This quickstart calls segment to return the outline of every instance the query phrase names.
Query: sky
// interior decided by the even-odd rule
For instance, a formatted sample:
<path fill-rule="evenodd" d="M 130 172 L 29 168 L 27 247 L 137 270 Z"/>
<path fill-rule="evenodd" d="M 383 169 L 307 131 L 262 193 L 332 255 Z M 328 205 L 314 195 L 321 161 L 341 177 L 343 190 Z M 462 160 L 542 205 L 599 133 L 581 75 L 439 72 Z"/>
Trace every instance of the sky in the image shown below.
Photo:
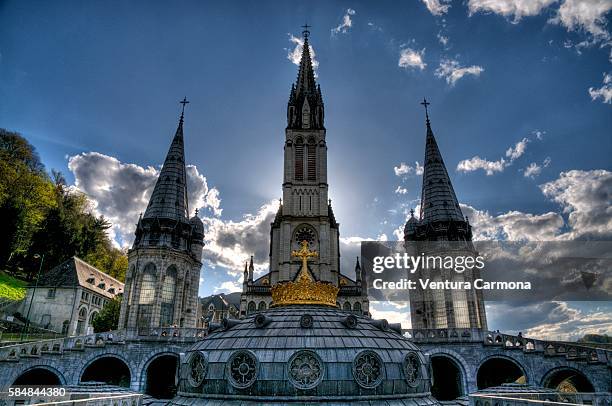
<path fill-rule="evenodd" d="M 477 239 L 545 240 L 612 238 L 612 38 L 610 32 L 611 0 L 492 0 L 320 1 L 302 2 L 108 1 L 102 2 L 1 0 L 0 15 L 0 127 L 19 132 L 35 146 L 48 170 L 61 170 L 74 187 L 90 196 L 94 211 L 112 221 L 111 236 L 119 247 L 130 246 L 138 214 L 143 211 L 175 130 L 183 96 L 191 100 L 184 115 L 191 215 L 198 207 L 207 231 L 199 295 L 239 290 L 243 262 L 254 254 L 258 273 L 267 269 L 269 227 L 281 194 L 283 148 L 287 101 L 301 52 L 301 25 L 308 23 L 326 110 L 330 196 L 341 231 L 343 271 L 350 275 L 362 239 L 397 239 L 410 209 L 418 207 L 425 138 L 424 110 L 419 101 L 427 96 L 433 128 L 464 213 L 469 216 Z M 517 306 L 489 303 L 489 327 L 557 338 L 574 338 L 587 332 L 612 332 L 612 305 L 607 302 L 525 303 L 517 317 Z M 372 314 L 409 325 L 408 310 L 398 305 L 374 303 Z"/>

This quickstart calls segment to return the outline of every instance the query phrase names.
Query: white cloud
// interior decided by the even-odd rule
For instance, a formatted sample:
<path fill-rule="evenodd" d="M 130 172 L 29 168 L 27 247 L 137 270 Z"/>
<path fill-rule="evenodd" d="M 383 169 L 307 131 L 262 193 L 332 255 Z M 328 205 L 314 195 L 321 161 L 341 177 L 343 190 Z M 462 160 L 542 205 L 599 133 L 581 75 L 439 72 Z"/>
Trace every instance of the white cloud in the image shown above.
<path fill-rule="evenodd" d="M 401 303 L 371 301 L 369 309 L 373 319 L 386 319 L 390 323 L 400 323 L 404 329 L 410 329 L 411 327 L 410 313 L 406 307 L 399 304 Z M 395 311 L 393 308 L 399 309 Z"/>
<path fill-rule="evenodd" d="M 526 149 L 526 146 L 529 141 L 529 139 L 525 137 L 521 141 L 517 142 L 515 146 L 513 147 L 508 148 L 506 152 L 506 157 L 507 157 L 512 161 L 516 160 L 518 158 L 523 155 Z"/>
<path fill-rule="evenodd" d="M 588 90 L 589 94 L 593 101 L 597 100 L 597 99 L 601 98 L 603 103 L 612 104 L 612 74 L 604 73 L 603 85 L 599 88 L 590 87 Z"/>
<path fill-rule="evenodd" d="M 556 15 L 550 22 L 560 24 L 565 27 L 568 31 L 581 30 L 592 35 L 594 40 L 606 40 L 610 38 L 610 35 L 606 28 L 607 23 L 606 14 L 612 10 L 612 1 L 608 0 L 565 0 L 560 6 Z"/>
<path fill-rule="evenodd" d="M 408 193 L 408 189 L 401 186 L 397 186 L 397 187 L 394 192 L 394 193 L 403 195 Z"/>
<path fill-rule="evenodd" d="M 214 287 L 214 292 L 216 293 L 222 291 L 225 293 L 241 292 L 242 288 L 241 281 L 224 281 L 218 286 Z"/>
<path fill-rule="evenodd" d="M 456 170 L 460 172 L 472 172 L 480 169 L 484 170 L 487 176 L 490 176 L 497 172 L 503 172 L 506 167 L 510 166 L 513 162 L 524 154 L 527 145 L 530 141 L 530 139 L 526 137 L 516 143 L 515 146 L 508 148 L 505 153 L 507 159 L 501 158 L 495 161 L 492 161 L 476 156 L 469 159 L 463 160 L 458 163 Z"/>
<path fill-rule="evenodd" d="M 564 302 L 549 302 L 531 303 L 522 305 L 496 302 L 491 302 L 486 304 L 489 326 L 502 326 L 505 332 L 516 335 L 521 330 L 524 336 L 552 340 L 574 341 L 586 334 L 609 334 L 612 329 L 612 317 L 609 311 L 605 312 L 607 305 L 603 309 L 598 307 L 588 312 L 571 307 L 570 303 Z"/>
<path fill-rule="evenodd" d="M 541 173 L 542 167 L 537 164 L 538 163 L 532 162 L 524 169 L 523 173 L 524 177 L 532 178 L 532 179 L 536 177 Z"/>
<path fill-rule="evenodd" d="M 439 16 L 446 14 L 451 6 L 450 4 L 451 0 L 422 0 L 425 5 L 432 15 Z"/>
<path fill-rule="evenodd" d="M 458 80 L 462 78 L 467 75 L 471 75 L 477 77 L 484 71 L 484 68 L 480 66 L 474 65 L 468 67 L 464 67 L 460 66 L 459 62 L 455 60 L 443 59 L 440 63 L 434 74 L 440 78 L 444 78 L 449 85 L 454 86 Z"/>
<path fill-rule="evenodd" d="M 605 170 L 593 170 L 589 171 L 574 170 L 567 172 L 562 172 L 557 179 L 539 186 L 545 196 L 560 205 L 563 214 L 554 212 L 535 214 L 513 211 L 498 215 L 494 215 L 465 204 L 461 204 L 461 210 L 468 217 L 473 227 L 475 240 L 494 240 L 498 239 L 538 241 L 569 240 L 609 240 L 612 236 L 612 172 Z"/>
<path fill-rule="evenodd" d="M 472 157 L 472 158 L 460 161 L 457 166 L 456 170 L 460 172 L 472 172 L 480 169 L 484 170 L 487 176 L 491 176 L 496 172 L 503 172 L 508 163 L 502 158 L 496 161 L 490 161 L 477 156 Z"/>
<path fill-rule="evenodd" d="M 75 188 L 86 194 L 93 204 L 94 212 L 98 215 L 102 215 L 113 224 L 109 234 L 119 246 L 129 246 L 133 240 L 135 225 L 140 213 L 144 212 L 158 176 L 159 170 L 150 166 L 145 168 L 135 164 L 123 163 L 114 157 L 95 152 L 88 152 L 69 157 L 68 167 L 75 177 Z M 198 169 L 192 165 L 187 165 L 188 196 L 191 216 L 196 208 L 208 209 L 210 213 L 217 216 L 221 215 L 220 200 L 218 190 L 208 186 L 206 177 L 199 173 Z"/>
<path fill-rule="evenodd" d="M 303 49 L 304 41 L 302 37 L 296 37 L 289 33 L 289 41 L 294 44 L 294 49 L 287 49 L 287 58 L 294 64 L 299 66 L 301 59 Z M 315 72 L 319 65 L 319 63 L 316 59 L 315 51 L 311 44 L 309 44 L 309 49 L 311 57 L 313 68 Z"/>
<path fill-rule="evenodd" d="M 560 173 L 558 179 L 541 185 L 540 188 L 545 195 L 561 205 L 563 212 L 568 215 L 568 225 L 570 230 L 559 238 L 563 239 L 608 238 L 612 237 L 612 172 L 605 170 L 592 170 L 588 171 L 576 170 Z"/>
<path fill-rule="evenodd" d="M 534 162 L 530 163 L 525 169 L 524 167 L 523 173 L 524 177 L 535 179 L 535 177 L 539 176 L 543 168 L 545 168 L 549 166 L 551 161 L 551 157 L 546 157 L 541 166 Z"/>
<path fill-rule="evenodd" d="M 440 31 L 437 35 L 437 38 L 440 44 L 446 49 L 449 43 L 449 39 L 448 36 L 443 35 Z"/>
<path fill-rule="evenodd" d="M 422 70 L 428 65 L 423 60 L 425 49 L 420 50 L 414 50 L 410 48 L 404 48 L 400 50 L 400 55 L 398 63 L 398 66 L 404 68 L 414 68 Z"/>
<path fill-rule="evenodd" d="M 342 22 L 336 27 L 331 29 L 332 36 L 336 35 L 340 33 L 347 33 L 348 31 L 352 26 L 352 21 L 351 17 L 355 15 L 356 13 L 354 9 L 348 8 L 345 13 L 343 17 Z"/>
<path fill-rule="evenodd" d="M 270 225 L 278 209 L 278 200 L 273 200 L 260 207 L 256 214 L 245 214 L 240 221 L 225 220 L 218 218 L 203 218 L 205 229 L 205 242 L 203 257 L 207 264 L 213 267 L 219 266 L 227 268 L 230 274 L 238 277 L 243 270 L 244 261 L 252 255 L 254 256 L 254 263 L 256 270 L 260 271 L 268 267 L 269 241 Z"/>
<path fill-rule="evenodd" d="M 414 167 L 402 162 L 398 166 L 394 166 L 394 172 L 396 176 L 406 179 L 410 175 L 422 176 L 424 168 L 418 161 L 415 161 L 415 165 Z"/>
<path fill-rule="evenodd" d="M 513 23 L 517 23 L 524 17 L 538 15 L 541 11 L 557 1 L 558 0 L 469 0 L 468 3 L 469 15 L 471 16 L 478 12 L 499 14 L 505 17 L 513 17 Z"/>

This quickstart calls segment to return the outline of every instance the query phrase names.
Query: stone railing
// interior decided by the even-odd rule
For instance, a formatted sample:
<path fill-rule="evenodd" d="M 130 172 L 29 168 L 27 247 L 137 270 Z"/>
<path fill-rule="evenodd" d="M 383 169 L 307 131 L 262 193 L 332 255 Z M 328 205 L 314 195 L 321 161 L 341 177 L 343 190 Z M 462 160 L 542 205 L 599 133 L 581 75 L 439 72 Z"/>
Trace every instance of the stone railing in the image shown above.
<path fill-rule="evenodd" d="M 413 329 L 403 330 L 405 336 L 416 343 L 481 343 L 486 346 L 495 346 L 513 350 L 521 350 L 525 352 L 535 352 L 542 353 L 547 356 L 564 356 L 569 359 L 581 360 L 591 362 L 612 363 L 612 351 L 592 347 L 578 343 L 573 343 L 539 340 L 518 335 L 514 335 L 472 328 L 449 328 L 447 329 Z"/>
<path fill-rule="evenodd" d="M 537 392 L 529 393 L 522 393 L 477 393 L 469 395 L 470 405 L 473 406 L 502 405 L 507 406 L 523 406 L 557 405 L 565 403 L 579 405 L 610 405 L 612 402 L 612 395 L 608 392 L 580 393 L 541 393 Z"/>
<path fill-rule="evenodd" d="M 184 342 L 188 343 L 197 341 L 208 335 L 208 329 L 188 328 L 150 328 L 146 329 L 137 329 L 119 330 L 86 335 L 43 340 L 35 342 L 22 343 L 0 347 L 0 361 L 18 361 L 22 358 L 39 357 L 44 354 L 57 354 L 67 351 L 83 351 L 87 348 L 103 347 L 107 345 L 123 344 L 127 341 L 139 341 Z"/>

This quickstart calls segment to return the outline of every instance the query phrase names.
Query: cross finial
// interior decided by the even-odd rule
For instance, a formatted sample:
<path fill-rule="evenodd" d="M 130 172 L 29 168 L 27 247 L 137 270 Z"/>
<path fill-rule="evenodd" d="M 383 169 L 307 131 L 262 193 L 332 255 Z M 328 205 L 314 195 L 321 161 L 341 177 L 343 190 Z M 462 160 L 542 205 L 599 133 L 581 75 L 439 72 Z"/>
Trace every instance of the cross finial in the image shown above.
<path fill-rule="evenodd" d="M 184 115 L 185 105 L 191 103 L 186 99 L 186 95 L 183 100 L 178 103 L 182 104 L 181 120 L 183 119 Z"/>
<path fill-rule="evenodd" d="M 419 103 L 424 106 L 426 114 L 426 119 L 429 124 L 428 107 L 431 103 L 427 102 L 426 97 L 425 99 L 424 97 L 423 102 Z"/>
<path fill-rule="evenodd" d="M 414 210 L 412 207 L 410 210 L 410 214 L 413 219 L 414 216 Z"/>
<path fill-rule="evenodd" d="M 298 257 L 302 259 L 302 269 L 305 270 L 307 269 L 307 262 L 310 258 L 317 257 L 318 255 L 319 254 L 315 251 L 310 251 L 309 249 L 309 245 L 308 241 L 305 240 L 301 242 L 301 249 L 292 251 L 292 256 L 294 256 Z"/>
<path fill-rule="evenodd" d="M 305 39 L 307 39 L 309 37 L 310 33 L 309 28 L 313 27 L 311 26 L 306 23 L 306 24 L 302 26 L 303 30 L 302 33 Z"/>

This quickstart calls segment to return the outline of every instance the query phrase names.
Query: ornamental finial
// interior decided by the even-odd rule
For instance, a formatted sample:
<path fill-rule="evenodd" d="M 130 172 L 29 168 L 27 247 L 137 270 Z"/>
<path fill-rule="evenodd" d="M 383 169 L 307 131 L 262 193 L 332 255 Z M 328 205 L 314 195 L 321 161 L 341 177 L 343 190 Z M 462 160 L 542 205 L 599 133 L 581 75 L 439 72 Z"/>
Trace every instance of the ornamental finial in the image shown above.
<path fill-rule="evenodd" d="M 335 306 L 339 288 L 329 283 L 314 280 L 311 275 L 308 269 L 308 260 L 317 257 L 318 253 L 309 249 L 308 241 L 305 240 L 301 242 L 301 249 L 292 251 L 292 256 L 301 258 L 302 264 L 300 271 L 294 281 L 279 283 L 275 284 L 271 289 L 271 293 L 274 307 L 286 305 L 305 304 Z"/>

